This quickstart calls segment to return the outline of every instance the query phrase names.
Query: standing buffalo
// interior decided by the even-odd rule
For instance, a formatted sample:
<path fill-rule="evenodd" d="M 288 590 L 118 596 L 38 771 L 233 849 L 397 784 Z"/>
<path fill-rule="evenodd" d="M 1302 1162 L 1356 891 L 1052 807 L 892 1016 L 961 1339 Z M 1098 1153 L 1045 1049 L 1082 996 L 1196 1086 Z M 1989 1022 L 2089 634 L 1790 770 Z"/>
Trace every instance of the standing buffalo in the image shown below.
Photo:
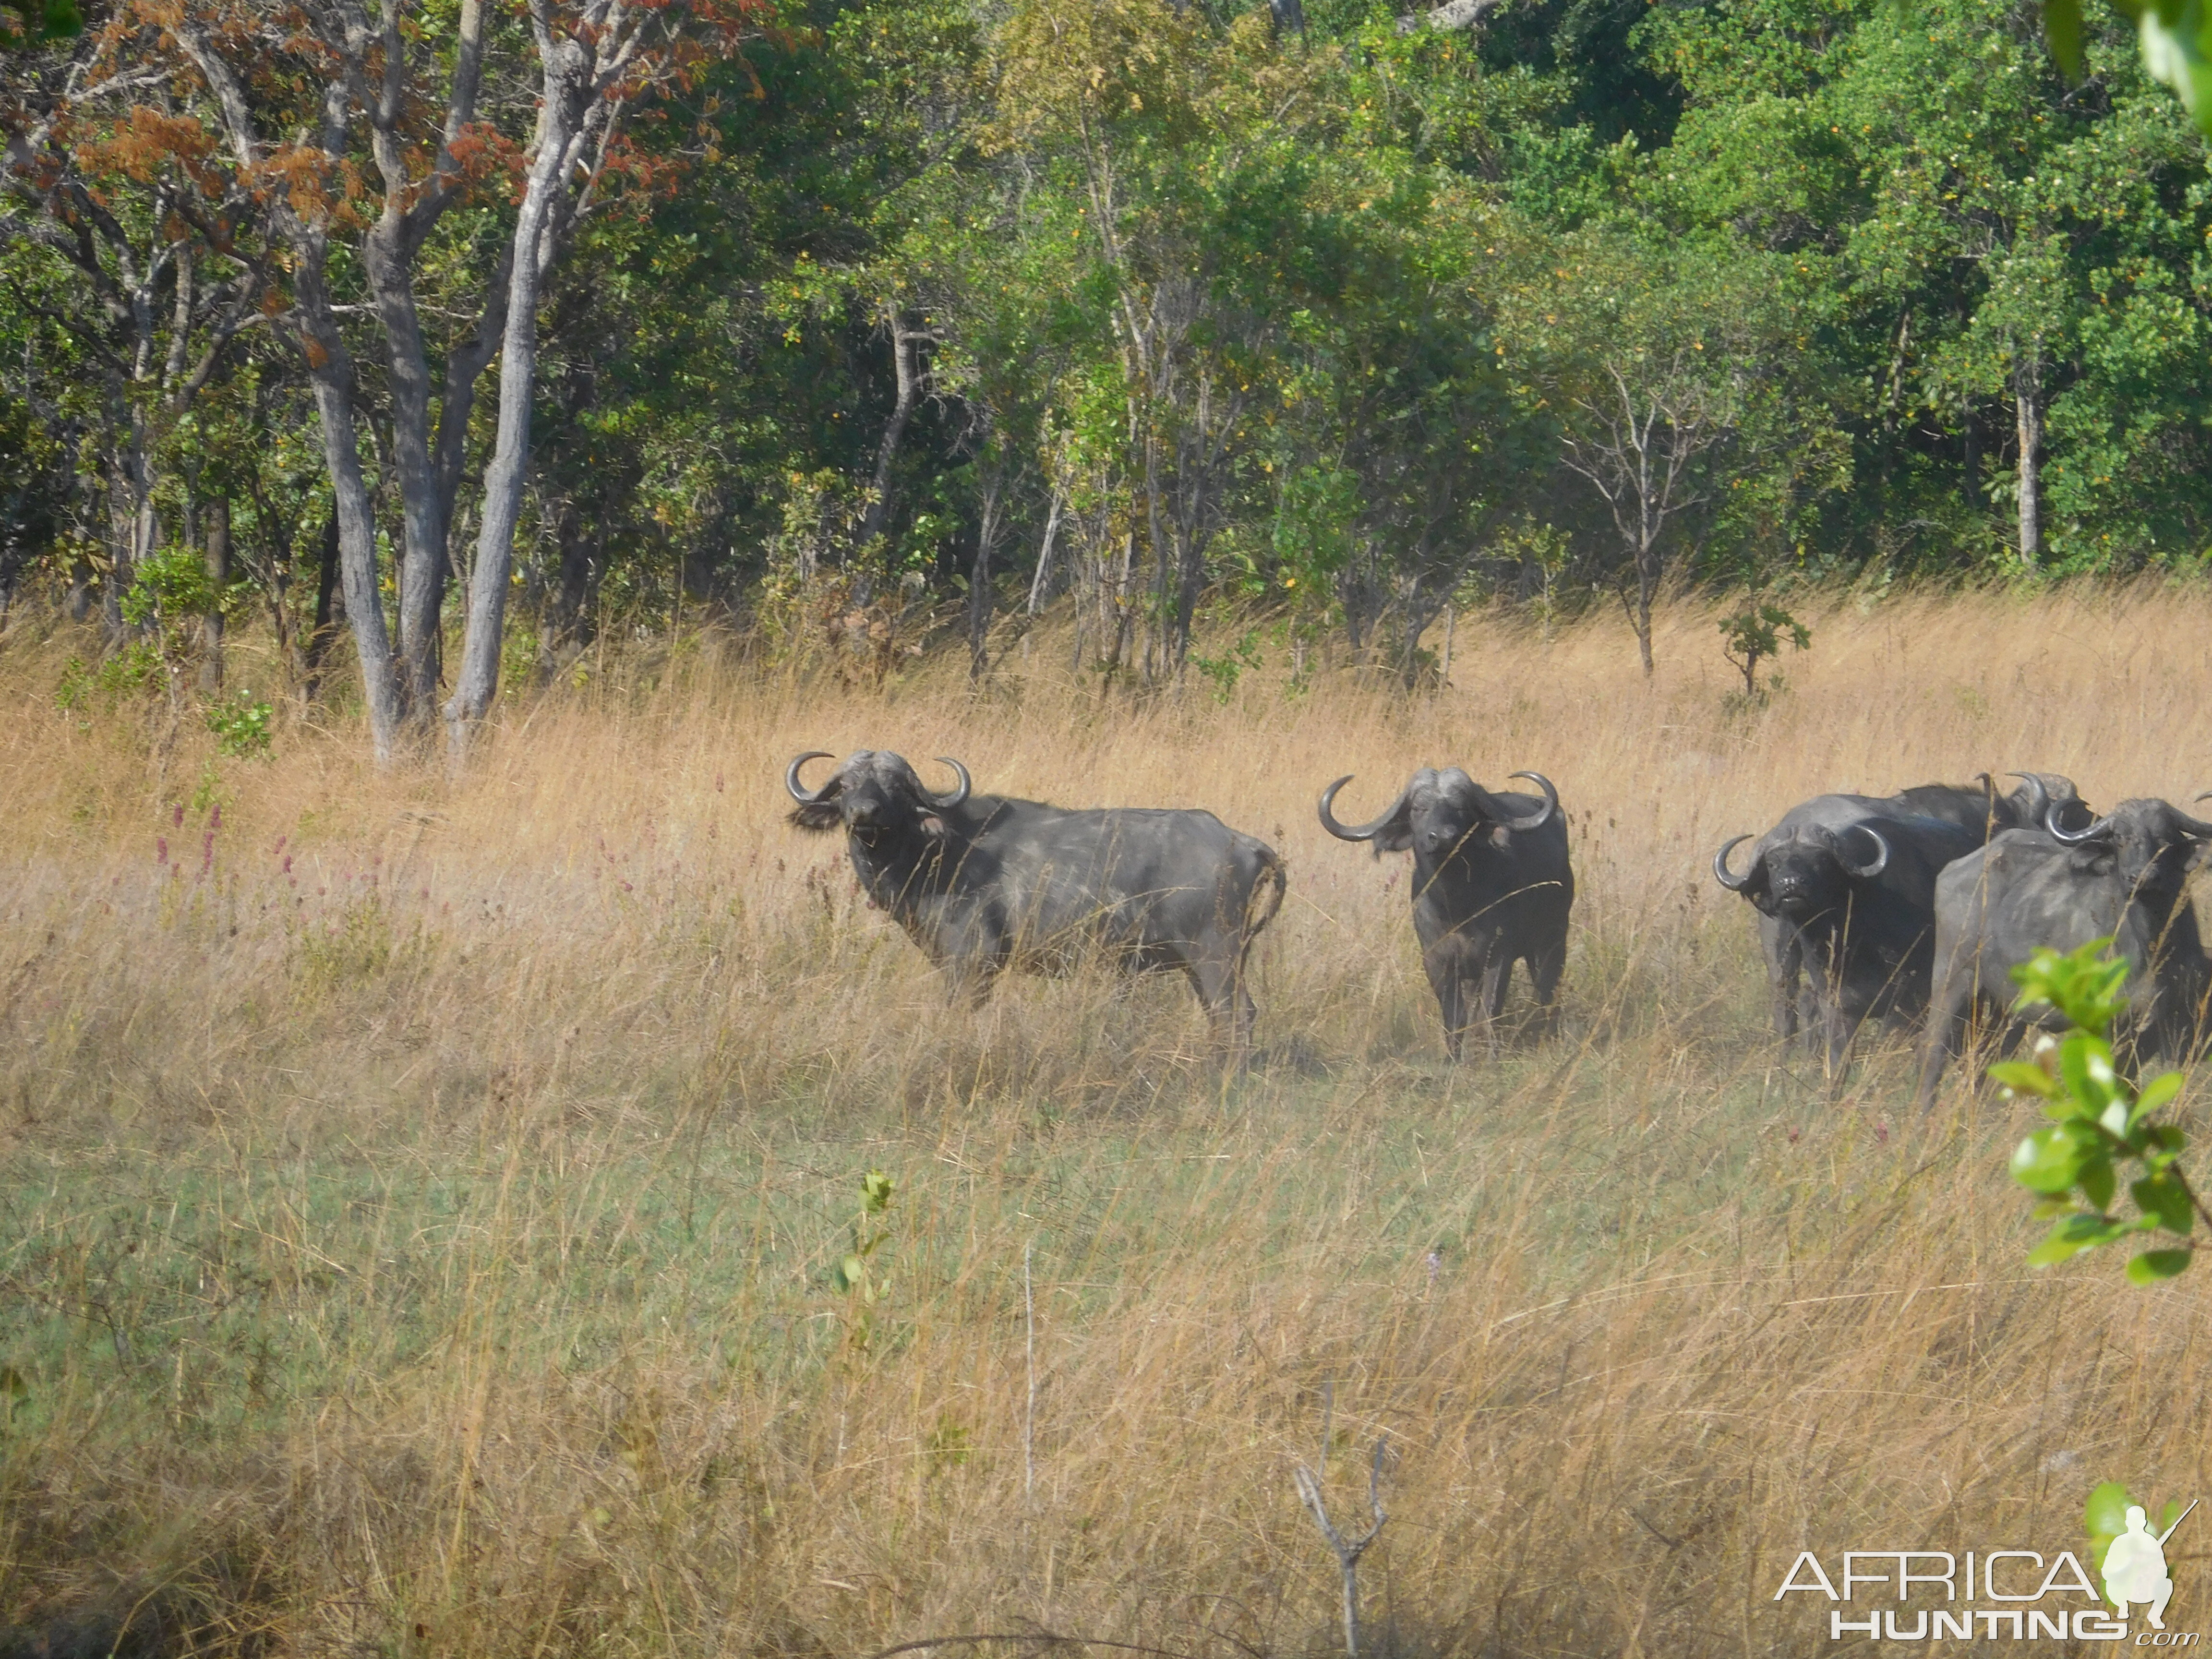
<path fill-rule="evenodd" d="M 1808 1042 L 1823 1036 L 1826 1071 L 1839 1077 L 1856 1029 L 1871 1015 L 1896 1030 L 1916 1019 L 1926 1006 L 1934 958 L 1935 881 L 1945 865 L 1981 847 L 1992 831 L 2039 820 L 2047 811 L 2081 811 L 2072 781 L 2053 775 L 2023 774 L 2020 789 L 2001 794 L 1985 774 L 1974 786 L 1922 785 L 1887 798 L 1833 793 L 1802 803 L 1757 841 L 1743 875 L 1731 872 L 1728 855 L 1748 835 L 1734 837 L 1722 847 L 1712 861 L 1715 878 L 1755 906 L 1778 1031 L 1786 1041 L 1803 1028 Z M 1808 994 L 1801 1009 L 1801 974 Z"/>
<path fill-rule="evenodd" d="M 1333 802 L 1351 775 L 1338 779 L 1322 793 L 1317 811 L 1324 829 L 1340 840 L 1371 842 L 1376 853 L 1412 850 L 1414 856 L 1412 897 L 1414 926 L 1425 969 L 1441 1007 L 1447 1050 L 1457 1060 L 1467 1030 L 1480 1020 L 1492 1052 L 1515 961 L 1525 961 L 1547 1031 L 1557 1025 L 1554 996 L 1564 966 L 1574 887 L 1565 821 L 1553 785 L 1533 771 L 1510 775 L 1535 782 L 1542 794 L 1491 793 L 1457 768 L 1442 771 L 1418 770 L 1389 809 L 1368 824 L 1347 829 L 1333 816 Z"/>
<path fill-rule="evenodd" d="M 2139 1052 L 2172 1055 L 2185 1053 L 2197 1039 L 2212 979 L 2185 880 L 2212 827 L 2158 799 L 2130 799 L 2081 830 L 2067 830 L 2053 807 L 2043 829 L 2011 829 L 1946 869 L 1937 881 L 1935 986 L 1918 1093 L 1922 1108 L 1931 1106 L 1943 1067 L 1961 1048 L 1968 1022 L 1978 1006 L 2010 1011 L 2015 995 L 2009 972 L 2044 945 L 2069 951 L 2093 939 L 2112 935 L 2114 952 L 2130 964 L 2130 1008 L 2118 1041 Z M 2005 1035 L 2008 1046 L 2035 1017 L 2010 1012 Z"/>
<path fill-rule="evenodd" d="M 867 892 L 958 985 L 981 995 L 1005 969 L 1059 975 L 1085 959 L 1101 959 L 1125 971 L 1184 971 L 1223 1039 L 1241 1048 L 1249 1042 L 1255 1009 L 1243 982 L 1247 951 L 1280 905 L 1285 883 L 1283 861 L 1273 849 L 1200 810 L 1072 810 L 998 796 L 974 796 L 965 767 L 946 758 L 959 783 L 943 795 L 927 791 L 907 761 L 891 752 L 860 750 L 849 757 L 811 794 L 799 783 L 800 768 L 827 751 L 808 751 L 790 762 L 785 784 L 798 805 L 789 821 L 807 831 L 845 830 L 853 866 Z"/>

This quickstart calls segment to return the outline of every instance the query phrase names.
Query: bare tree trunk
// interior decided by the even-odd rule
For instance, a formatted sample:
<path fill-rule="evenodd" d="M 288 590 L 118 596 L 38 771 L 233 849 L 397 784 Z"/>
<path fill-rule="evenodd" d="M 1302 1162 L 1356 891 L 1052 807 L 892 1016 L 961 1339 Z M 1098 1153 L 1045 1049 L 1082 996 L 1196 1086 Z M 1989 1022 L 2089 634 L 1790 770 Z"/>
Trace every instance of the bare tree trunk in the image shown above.
<path fill-rule="evenodd" d="M 336 325 L 323 275 L 327 245 L 317 232 L 308 238 L 295 279 L 327 472 L 332 490 L 345 613 L 355 641 L 374 758 L 380 765 L 392 763 L 401 738 L 403 713 L 391 641 L 379 595 L 374 512 L 361 464 L 352 360 Z"/>
<path fill-rule="evenodd" d="M 430 415 L 431 380 L 412 287 L 411 252 L 404 246 L 404 212 L 394 199 L 363 241 L 362 262 L 386 338 L 392 434 L 392 454 L 400 502 L 401 535 L 397 563 L 397 676 L 403 719 L 410 728 L 422 725 L 435 704 L 437 682 L 436 623 L 441 590 L 445 535 L 431 452 Z"/>
<path fill-rule="evenodd" d="M 462 664 L 454 692 L 445 708 L 450 744 L 457 755 L 465 747 L 468 731 L 484 718 L 496 693 L 507 592 L 526 474 L 536 356 L 538 296 L 554 246 L 556 198 L 577 160 L 570 148 L 580 128 L 591 66 L 576 40 L 542 43 L 544 85 L 537 148 L 514 235 L 506 318 L 501 347 L 496 444 L 485 478 L 477 550 L 471 578 Z"/>
<path fill-rule="evenodd" d="M 1656 672 L 1652 647 L 1652 607 L 1659 577 L 1659 563 L 1655 544 L 1648 543 L 1637 553 L 1638 593 L 1635 623 L 1642 670 L 1648 681 Z"/>
<path fill-rule="evenodd" d="M 2039 565 L 2042 554 L 2039 514 L 2039 459 L 2043 427 L 2040 342 L 2038 338 L 2017 356 L 2013 378 L 2017 414 L 2018 447 L 2017 465 L 2017 499 L 2020 556 L 2024 565 Z"/>
<path fill-rule="evenodd" d="M 229 582 L 231 514 L 229 500 L 219 496 L 210 502 L 206 516 L 204 550 L 204 564 L 211 591 L 210 602 L 202 623 L 204 653 L 199 678 L 200 690 L 210 692 L 220 690 L 224 684 L 224 619 L 222 609 L 223 596 Z"/>
<path fill-rule="evenodd" d="M 1027 614 L 1033 617 L 1038 614 L 1044 593 L 1048 591 L 1048 573 L 1064 504 L 1064 494 L 1055 487 L 1051 498 L 1047 524 L 1027 602 Z"/>
<path fill-rule="evenodd" d="M 859 531 L 859 544 L 864 548 L 884 532 L 890 515 L 892 474 L 905 430 L 920 398 L 919 347 L 925 335 L 905 327 L 896 305 L 886 301 L 884 313 L 892 340 L 896 393 L 894 408 L 879 441 L 869 501 Z"/>

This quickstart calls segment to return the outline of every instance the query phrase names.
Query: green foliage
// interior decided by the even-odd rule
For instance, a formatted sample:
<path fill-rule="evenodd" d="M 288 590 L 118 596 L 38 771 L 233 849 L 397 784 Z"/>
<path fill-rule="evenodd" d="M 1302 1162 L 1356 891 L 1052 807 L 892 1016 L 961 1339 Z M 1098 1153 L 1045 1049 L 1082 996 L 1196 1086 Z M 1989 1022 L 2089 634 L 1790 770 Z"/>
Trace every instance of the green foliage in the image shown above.
<path fill-rule="evenodd" d="M 2118 1073 L 2107 1034 L 2125 1005 L 2126 962 L 2106 957 L 2112 940 L 2104 938 L 2065 955 L 2045 948 L 2013 972 L 2024 1008 L 2045 1004 L 2070 1027 L 2062 1036 L 2043 1038 L 2033 1060 L 1992 1066 L 1990 1074 L 2011 1096 L 2037 1097 L 2051 1125 L 2025 1138 L 2010 1158 L 2013 1178 L 2044 1197 L 2036 1213 L 2057 1219 L 2047 1238 L 2028 1255 L 2030 1265 L 2048 1266 L 2104 1245 L 2164 1233 L 2179 1242 L 2142 1251 L 2128 1261 L 2127 1277 L 2140 1285 L 2170 1279 L 2187 1268 L 2197 1244 L 2192 1229 L 2205 1212 L 2177 1162 L 2186 1144 L 2183 1131 L 2154 1115 L 2178 1096 L 2184 1080 L 2179 1073 L 2164 1073 L 2136 1091 Z M 2141 1171 L 2127 1183 L 2133 1216 L 2112 1213 L 2121 1172 Z"/>
<path fill-rule="evenodd" d="M 218 768 L 211 762 L 204 764 L 188 802 L 192 811 L 204 815 L 210 814 L 225 802 L 226 795 Z"/>
<path fill-rule="evenodd" d="M 80 713 L 85 709 L 95 684 L 95 678 L 86 667 L 81 658 L 71 656 L 65 663 L 56 690 L 55 699 L 57 708 L 65 714 Z"/>
<path fill-rule="evenodd" d="M 2203 130 L 2212 135 L 2212 13 L 2198 0 L 2117 0 L 2118 9 L 2136 25 L 2145 67 L 2153 76 L 2172 88 Z M 2044 27 L 2053 54 L 2072 80 L 2081 80 L 2086 68 L 2083 40 L 2087 31 L 2080 0 L 2044 0 Z"/>
<path fill-rule="evenodd" d="M 890 1276 L 872 1270 L 870 1261 L 894 1236 L 884 1218 L 890 1208 L 897 1185 L 892 1177 L 872 1168 L 861 1177 L 861 1207 L 853 1224 L 851 1248 L 832 1268 L 832 1284 L 842 1293 L 854 1297 L 862 1307 L 870 1309 L 890 1294 L 891 1285 Z"/>
<path fill-rule="evenodd" d="M 266 757 L 270 750 L 274 710 L 270 702 L 256 700 L 250 690 L 241 690 L 205 711 L 204 719 L 209 730 L 216 736 L 221 753 L 234 757 Z"/>
<path fill-rule="evenodd" d="M 1227 703 L 1244 669 L 1260 669 L 1265 660 L 1257 648 L 1260 629 L 1248 629 L 1220 657 L 1208 657 L 1193 652 L 1188 661 L 1211 684 L 1215 702 Z"/>
<path fill-rule="evenodd" d="M 1741 608 L 1720 620 L 1718 626 L 1723 639 L 1723 656 L 1744 676 L 1746 698 L 1754 698 L 1759 694 L 1755 672 L 1759 663 L 1777 657 L 1784 641 L 1800 652 L 1810 647 L 1811 634 L 1787 609 L 1775 603 L 1747 599 Z"/>
<path fill-rule="evenodd" d="M 2051 46 L 2096 89 L 2081 93 L 1998 0 L 1764 0 L 1758 5 L 1595 9 L 1553 0 L 1498 9 L 1471 33 L 1397 28 L 1361 6 L 1314 0 L 1304 39 L 1275 39 L 1262 11 L 1136 0 L 1025 0 L 990 12 L 937 0 L 804 0 L 773 51 L 706 70 L 685 103 L 645 109 L 627 131 L 641 170 L 621 207 L 587 220 L 546 296 L 527 525 L 501 680 L 517 686 L 604 626 L 657 628 L 689 605 L 742 602 L 777 652 L 838 659 L 847 617 L 900 635 L 863 653 L 875 672 L 967 597 L 979 611 L 1024 599 L 1053 522 L 1051 592 L 1075 590 L 1097 665 L 1232 685 L 1236 650 L 1186 656 L 1193 619 L 1221 591 L 1281 605 L 1304 642 L 1339 629 L 1357 658 L 1420 678 L 1422 632 L 1458 594 L 1502 596 L 1546 625 L 1611 588 L 1632 594 L 1668 570 L 1756 592 L 1779 574 L 2017 569 L 2021 491 L 2038 489 L 2043 570 L 2196 568 L 2212 544 L 2212 284 L 2199 268 L 2212 216 L 2203 142 L 2152 74 L 2194 88 L 2201 0 L 2130 0 L 2143 26 L 2054 0 Z M 149 477 L 146 505 L 170 535 L 216 499 L 231 505 L 234 564 L 270 614 L 302 622 L 301 532 L 328 510 L 311 402 L 274 330 L 238 333 L 185 409 L 135 372 L 106 299 L 49 237 L 0 244 L 0 279 L 28 302 L 0 310 L 0 581 L 116 568 L 113 526 L 73 478 Z M 118 106 L 83 112 L 77 161 L 142 258 L 194 252 L 204 295 L 229 267 L 156 208 L 181 151 L 146 149 Z M 1565 463 L 1620 411 L 1664 409 L 1654 431 L 1694 429 L 1656 542 L 1626 556 L 1628 507 Z M 177 544 L 142 562 L 121 606 L 174 659 L 192 637 L 173 623 L 249 596 L 213 592 L 198 550 Z M 512 209 L 491 198 L 456 208 L 424 256 L 424 316 L 472 317 L 475 256 Z M 890 317 L 921 334 L 920 394 L 895 444 Z M 480 466 L 495 410 L 480 398 L 464 465 Z M 2043 434 L 2027 468 L 2016 438 L 2024 398 Z M 988 519 L 993 593 L 968 595 Z M 208 127 L 216 113 L 184 87 L 174 117 Z M 205 327 L 149 357 L 198 361 Z M 364 363 L 379 350 L 369 319 L 349 313 Z"/>
<path fill-rule="evenodd" d="M 122 618 L 133 628 L 147 629 L 184 617 L 203 615 L 216 606 L 218 595 L 209 574 L 204 558 L 197 549 L 173 544 L 155 550 L 139 562 L 121 601 Z"/>
<path fill-rule="evenodd" d="M 0 50 L 15 50 L 72 39 L 83 32 L 83 19 L 75 0 L 7 0 L 0 5 Z"/>

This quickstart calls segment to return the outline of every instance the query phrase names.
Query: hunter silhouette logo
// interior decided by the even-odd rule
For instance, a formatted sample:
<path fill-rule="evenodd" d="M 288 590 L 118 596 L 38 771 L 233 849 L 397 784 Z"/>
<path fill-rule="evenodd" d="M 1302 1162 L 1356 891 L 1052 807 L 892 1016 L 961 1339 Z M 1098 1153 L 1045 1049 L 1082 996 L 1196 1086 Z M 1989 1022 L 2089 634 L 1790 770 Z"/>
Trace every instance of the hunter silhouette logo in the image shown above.
<path fill-rule="evenodd" d="M 2162 1529 L 2152 1531 L 2145 1508 L 2136 1503 L 2119 1482 L 2106 1482 L 2094 1491 L 2085 1509 L 2085 1521 L 2091 1537 L 2091 1560 L 2098 1561 L 2106 1598 L 2124 1620 L 2133 1605 L 2143 1607 L 2152 1630 L 2164 1631 L 2163 1614 L 2174 1590 L 2165 1558 L 2164 1546 L 2197 1503 L 2193 1499 L 2186 1508 L 2170 1502 L 2161 1517 Z"/>

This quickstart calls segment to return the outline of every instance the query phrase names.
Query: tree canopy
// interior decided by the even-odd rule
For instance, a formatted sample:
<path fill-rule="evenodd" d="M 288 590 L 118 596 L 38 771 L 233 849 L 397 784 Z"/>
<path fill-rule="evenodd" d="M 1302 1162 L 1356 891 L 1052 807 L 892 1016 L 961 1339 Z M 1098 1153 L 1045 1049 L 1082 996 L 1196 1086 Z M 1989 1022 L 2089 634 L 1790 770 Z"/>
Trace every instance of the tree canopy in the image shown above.
<path fill-rule="evenodd" d="M 349 623 L 379 744 L 486 712 L 500 676 L 567 673 L 592 638 L 708 608 L 860 672 L 891 672 L 924 627 L 963 640 L 981 676 L 1019 615 L 1066 605 L 1079 665 L 1121 680 L 1178 680 L 1209 605 L 1263 605 L 1292 639 L 1417 682 L 1443 608 L 1480 599 L 1623 605 L 1649 659 L 1650 603 L 1667 580 L 1765 585 L 1787 574 L 2067 574 L 2199 563 L 2212 539 L 2204 141 L 2147 70 L 2132 21 L 2097 6 L 2045 45 L 2041 9 L 1982 0 L 1725 0 L 1663 8 L 1531 0 L 1398 15 L 1339 0 L 1238 7 L 1200 0 L 759 0 L 635 12 L 543 0 L 515 11 L 462 0 L 129 0 L 70 17 L 23 10 L 0 62 L 8 140 L 0 251 L 0 591 L 41 582 L 129 652 L 160 608 L 263 611 L 306 683 L 319 642 Z M 220 528 L 227 561 L 211 593 L 174 578 Z"/>

